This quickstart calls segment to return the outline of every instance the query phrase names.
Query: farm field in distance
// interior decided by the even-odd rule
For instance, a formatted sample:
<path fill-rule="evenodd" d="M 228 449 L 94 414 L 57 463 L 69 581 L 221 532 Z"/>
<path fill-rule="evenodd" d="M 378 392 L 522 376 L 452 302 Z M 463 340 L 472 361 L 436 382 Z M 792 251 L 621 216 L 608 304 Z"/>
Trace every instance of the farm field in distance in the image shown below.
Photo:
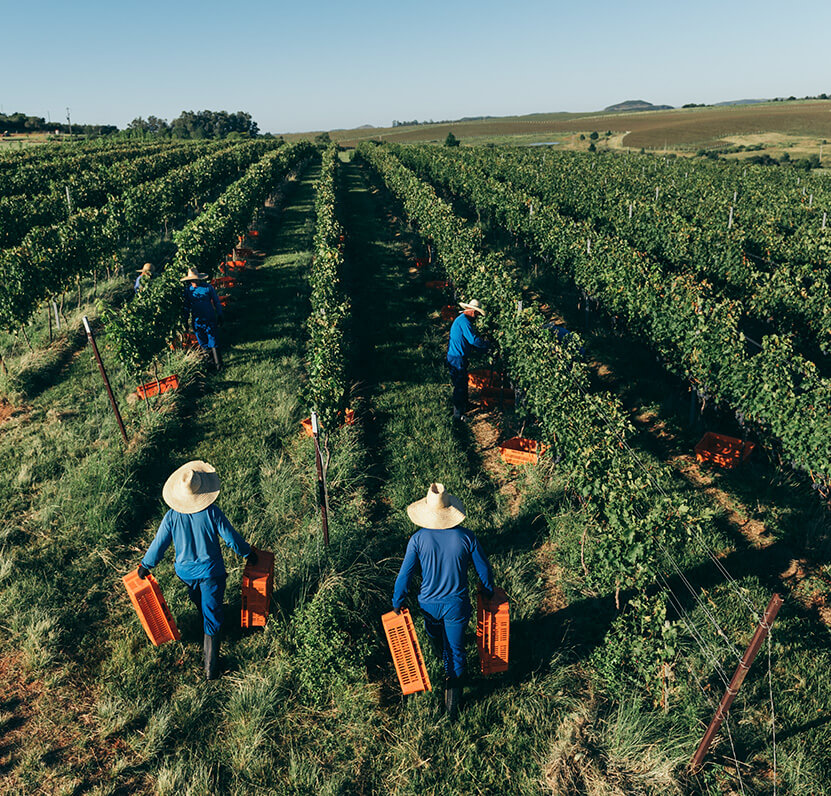
<path fill-rule="evenodd" d="M 434 142 L 442 143 L 451 130 L 462 144 L 521 144 L 556 141 L 564 148 L 585 150 L 589 145 L 588 136 L 593 130 L 601 134 L 601 146 L 607 130 L 614 134 L 607 143 L 610 148 L 628 150 L 658 150 L 691 156 L 701 149 L 729 148 L 739 144 L 763 146 L 763 151 L 776 158 L 787 150 L 796 158 L 818 153 L 822 140 L 831 140 L 831 100 L 809 100 L 760 103 L 745 105 L 631 112 L 615 112 L 534 114 L 520 117 L 501 117 L 472 121 L 389 128 L 365 128 L 331 131 L 331 138 L 344 145 L 353 146 L 362 140 L 375 139 L 399 143 Z M 733 153 L 726 157 L 748 157 L 751 153 Z M 587 136 L 587 140 L 580 140 L 581 133 Z"/>
<path fill-rule="evenodd" d="M 0 679 L 0 792 L 17 794 L 503 794 L 507 796 L 831 793 L 831 388 L 831 189 L 826 170 L 748 164 L 751 155 L 810 157 L 831 137 L 831 100 L 632 113 L 546 114 L 446 124 L 330 131 L 328 143 L 314 134 L 190 141 L 152 137 L 23 147 L 0 145 Z M 508 670 L 484 675 L 470 620 L 458 721 L 445 711 L 443 664 L 431 649 L 413 592 L 408 599 L 433 691 L 403 695 L 381 622 L 414 525 L 405 511 L 435 481 L 457 495 L 511 605 Z M 204 680 L 202 620 L 167 555 L 153 570 L 182 639 L 151 645 L 121 580 L 138 567 L 166 512 L 161 487 L 174 469 L 195 458 L 215 465 L 223 486 L 217 503 L 245 540 L 276 557 L 265 626 L 243 627 L 243 559 L 224 549 L 228 572 L 218 680 Z M 451 321 L 474 298 L 486 311 L 475 323 L 491 348 L 474 360 L 466 422 L 454 421 L 445 358 Z M 189 268 L 206 275 L 225 307 L 215 353 L 184 334 L 182 280 Z M 701 767 L 688 765 L 774 593 L 782 607 Z M 303 430 L 312 409 L 319 415 L 329 523 L 324 541 L 315 440 Z M 124 422 L 123 439 L 83 325 L 87 317 Z M 504 443 L 514 439 L 540 454 L 511 464 Z M 138 389 L 175 374 L 175 388 L 143 398 Z M 135 274 L 148 261 L 154 276 L 134 290 Z M 690 156 L 742 146 L 718 160 Z M 475 612 L 479 587 L 471 570 L 468 589 Z M 449 131 L 462 145 L 443 146 Z"/>

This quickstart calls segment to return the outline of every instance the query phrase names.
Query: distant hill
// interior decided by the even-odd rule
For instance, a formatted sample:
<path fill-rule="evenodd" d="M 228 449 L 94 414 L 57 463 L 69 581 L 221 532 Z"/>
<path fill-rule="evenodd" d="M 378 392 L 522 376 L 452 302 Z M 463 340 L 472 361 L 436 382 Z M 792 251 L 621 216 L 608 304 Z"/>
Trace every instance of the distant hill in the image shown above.
<path fill-rule="evenodd" d="M 721 106 L 744 105 L 748 105 L 768 102 L 771 100 L 765 99 L 744 99 L 740 100 L 730 101 L 715 103 L 713 104 L 717 107 Z"/>
<path fill-rule="evenodd" d="M 641 100 L 629 100 L 605 108 L 604 112 L 642 111 L 647 110 L 666 110 L 673 109 L 673 106 L 665 105 L 654 105 L 648 102 Z"/>

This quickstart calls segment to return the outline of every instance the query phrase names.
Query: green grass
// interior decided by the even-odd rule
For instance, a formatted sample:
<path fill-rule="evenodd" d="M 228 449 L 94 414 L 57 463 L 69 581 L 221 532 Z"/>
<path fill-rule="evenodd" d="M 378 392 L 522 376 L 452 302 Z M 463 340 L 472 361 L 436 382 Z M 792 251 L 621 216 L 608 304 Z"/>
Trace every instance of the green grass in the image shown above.
<path fill-rule="evenodd" d="M 352 794 L 728 793 L 736 784 L 729 746 L 721 735 L 703 775 L 691 781 L 682 772 L 711 708 L 683 667 L 712 670 L 696 644 L 682 636 L 667 687 L 668 711 L 656 706 L 614 661 L 629 649 L 613 596 L 584 593 L 580 585 L 580 546 L 592 515 L 574 501 L 555 465 L 520 471 L 495 464 L 469 428 L 453 429 L 443 358 L 447 328 L 435 316 L 445 299 L 422 288 L 425 275 L 409 273 L 422 245 L 363 167 L 343 166 L 339 209 L 347 234 L 346 288 L 353 306 L 351 363 L 357 424 L 331 433 L 331 548 L 322 549 L 312 444 L 299 430 L 307 411 L 305 364 L 314 167 L 287 194 L 284 210 L 270 218 L 261 245 L 269 254 L 259 269 L 248 272 L 228 311 L 226 368 L 217 375 L 193 358 L 175 355 L 169 365 L 183 376 L 184 388 L 161 399 L 155 412 L 124 400 L 133 385 L 107 360 L 134 441 L 124 454 L 94 364 L 83 347 L 22 394 L 31 408 L 2 425 L 0 501 L 5 519 L 0 534 L 0 651 L 7 682 L 0 693 L 0 731 L 7 733 L 0 772 L 18 792 Z M 468 679 L 460 721 L 450 726 L 441 711 L 441 667 L 424 644 L 434 692 L 402 699 L 380 626 L 412 526 L 404 509 L 438 479 L 467 504 L 469 526 L 481 539 L 512 605 L 511 670 L 503 676 L 480 677 L 473 642 L 468 646 Z M 168 472 L 192 457 L 214 463 L 224 482 L 218 503 L 245 538 L 276 553 L 273 613 L 264 631 L 245 633 L 238 629 L 240 561 L 229 553 L 221 680 L 202 681 L 199 619 L 173 572 L 171 552 L 156 572 L 184 640 L 158 648 L 149 645 L 120 585 L 120 576 L 138 563 L 166 509 L 159 494 Z M 823 720 L 828 683 L 827 633 L 800 604 L 788 601 L 775 627 L 772 659 L 779 730 L 780 793 L 821 793 L 825 785 L 831 739 Z M 770 793 L 766 655 L 758 660 L 734 708 L 731 724 L 747 792 Z M 753 629 L 742 607 L 691 547 L 683 560 L 687 575 L 705 592 L 735 644 L 744 645 Z M 771 582 L 755 575 L 757 562 L 716 520 L 710 541 L 747 558 L 740 583 L 757 603 L 764 600 Z M 703 607 L 686 600 L 692 622 L 707 628 Z M 713 676 L 703 686 L 717 700 L 721 683 Z M 667 413 L 658 396 L 649 397 L 655 412 Z"/>

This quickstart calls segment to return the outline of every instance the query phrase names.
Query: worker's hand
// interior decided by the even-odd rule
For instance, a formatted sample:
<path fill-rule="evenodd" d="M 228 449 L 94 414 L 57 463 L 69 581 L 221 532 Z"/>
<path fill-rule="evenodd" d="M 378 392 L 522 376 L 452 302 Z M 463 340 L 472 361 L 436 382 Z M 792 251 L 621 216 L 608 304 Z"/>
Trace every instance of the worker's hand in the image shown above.
<path fill-rule="evenodd" d="M 489 590 L 482 586 L 481 591 L 482 595 L 488 600 L 492 600 L 494 595 L 494 590 Z"/>
<path fill-rule="evenodd" d="M 258 556 L 256 551 L 254 547 L 252 546 L 249 554 L 246 558 L 246 563 L 252 566 L 256 566 L 258 560 Z"/>
<path fill-rule="evenodd" d="M 393 611 L 396 615 L 400 615 L 401 614 L 402 606 L 397 606 L 399 607 L 393 607 Z"/>
<path fill-rule="evenodd" d="M 138 575 L 140 579 L 145 579 L 150 573 L 150 569 L 146 568 L 143 564 L 140 564 L 137 571 Z"/>

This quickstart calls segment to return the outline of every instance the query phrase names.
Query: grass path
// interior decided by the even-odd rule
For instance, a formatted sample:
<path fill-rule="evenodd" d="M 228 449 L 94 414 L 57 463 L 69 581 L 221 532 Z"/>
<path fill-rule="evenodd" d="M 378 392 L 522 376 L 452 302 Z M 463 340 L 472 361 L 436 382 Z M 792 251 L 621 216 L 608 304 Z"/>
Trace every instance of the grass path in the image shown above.
<path fill-rule="evenodd" d="M 420 619 L 417 624 L 436 693 L 401 700 L 386 663 L 387 676 L 379 703 L 401 706 L 384 717 L 386 743 L 367 784 L 391 793 L 465 794 L 501 790 L 514 793 L 540 793 L 541 766 L 561 707 L 573 704 L 576 679 L 565 686 L 568 668 L 551 665 L 557 657 L 548 640 L 541 646 L 529 619 L 541 613 L 545 590 L 534 589 L 539 575 L 534 538 L 540 531 L 532 521 L 536 497 L 547 495 L 545 486 L 528 484 L 528 503 L 513 512 L 500 492 L 501 480 L 490 477 L 471 431 L 452 427 L 448 382 L 443 365 L 448 324 L 435 317 L 443 297 L 424 288 L 424 274 L 413 273 L 414 260 L 423 253 L 417 240 L 391 212 L 388 194 L 369 180 L 365 169 L 353 163 L 343 168 L 347 195 L 344 212 L 354 314 L 356 369 L 370 409 L 367 436 L 375 441 L 376 484 L 371 495 L 377 506 L 378 553 L 393 557 L 383 610 L 388 610 L 394 572 L 414 527 L 405 514 L 406 504 L 423 496 L 431 480 L 441 481 L 464 501 L 469 516 L 465 524 L 480 537 L 494 564 L 497 580 L 513 597 L 512 653 L 519 664 L 509 676 L 486 681 L 479 677 L 474 643 L 469 643 L 467 704 L 457 725 L 448 725 L 440 710 L 442 675 L 427 646 Z"/>

